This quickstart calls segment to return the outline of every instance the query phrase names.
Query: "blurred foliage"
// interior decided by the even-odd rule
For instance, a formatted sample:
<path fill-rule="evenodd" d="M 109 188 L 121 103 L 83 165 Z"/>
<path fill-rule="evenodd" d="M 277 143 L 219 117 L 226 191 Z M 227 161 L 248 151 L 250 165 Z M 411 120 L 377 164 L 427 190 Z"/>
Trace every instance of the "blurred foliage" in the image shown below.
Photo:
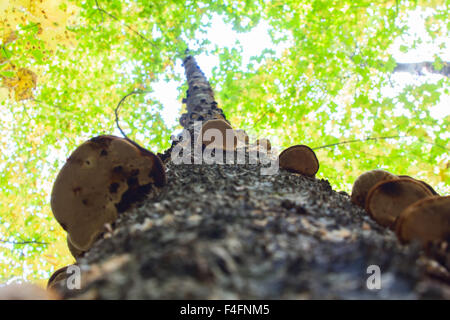
<path fill-rule="evenodd" d="M 302 0 L 236 1 L 109 0 L 3 0 L 0 4 L 0 113 L 1 120 L 0 151 L 0 241 L 0 283 L 22 278 L 44 284 L 51 272 L 73 261 L 66 247 L 65 234 L 51 214 L 48 198 L 53 180 L 67 157 L 74 148 L 92 136 L 115 132 L 114 109 L 121 98 L 136 89 L 152 94 L 133 95 L 122 106 L 121 121 L 129 137 L 155 152 L 165 150 L 170 144 L 170 134 L 174 129 L 163 122 L 161 114 L 164 107 L 153 88 L 156 82 L 173 80 L 179 83 L 179 102 L 185 87 L 183 74 L 176 68 L 188 45 L 196 52 L 219 57 L 211 79 L 219 103 L 235 127 L 241 127 L 253 136 L 268 136 L 280 148 L 299 143 L 315 147 L 333 145 L 316 150 L 321 165 L 319 177 L 329 179 L 335 189 L 349 191 L 355 178 L 368 169 L 379 168 L 424 179 L 443 193 L 449 193 L 449 133 L 450 117 L 432 118 L 430 111 L 448 91 L 449 78 L 434 78 L 397 88 L 394 95 L 387 93 L 392 86 L 391 78 L 396 62 L 389 50 L 396 40 L 410 34 L 405 21 L 412 10 L 432 10 L 424 27 L 433 41 L 449 35 L 449 2 L 445 1 L 357 1 Z M 232 47 L 219 46 L 207 35 L 214 18 L 218 17 L 244 35 L 262 22 L 266 22 L 273 45 L 243 65 L 242 46 L 238 43 Z M 417 38 L 408 45 L 402 44 L 400 50 L 407 53 L 423 40 Z M 443 62 L 437 51 L 434 62 L 436 68 L 442 67 Z M 280 45 L 284 48 L 279 55 L 276 50 Z"/>

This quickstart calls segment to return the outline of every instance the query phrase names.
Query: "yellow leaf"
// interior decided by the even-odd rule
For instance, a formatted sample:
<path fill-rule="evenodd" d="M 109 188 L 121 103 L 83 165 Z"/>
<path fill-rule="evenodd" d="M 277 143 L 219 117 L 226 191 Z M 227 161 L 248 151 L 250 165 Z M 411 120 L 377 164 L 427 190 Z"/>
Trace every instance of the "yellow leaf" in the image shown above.
<path fill-rule="evenodd" d="M 19 101 L 31 98 L 33 98 L 32 90 L 36 87 L 37 78 L 36 74 L 26 68 L 22 68 L 17 71 L 17 83 L 14 88 L 15 92 L 15 97 L 16 101 Z"/>
<path fill-rule="evenodd" d="M 7 44 L 12 42 L 16 40 L 17 38 L 17 33 L 13 30 L 7 29 L 3 31 L 3 36 L 2 40 L 3 44 Z"/>

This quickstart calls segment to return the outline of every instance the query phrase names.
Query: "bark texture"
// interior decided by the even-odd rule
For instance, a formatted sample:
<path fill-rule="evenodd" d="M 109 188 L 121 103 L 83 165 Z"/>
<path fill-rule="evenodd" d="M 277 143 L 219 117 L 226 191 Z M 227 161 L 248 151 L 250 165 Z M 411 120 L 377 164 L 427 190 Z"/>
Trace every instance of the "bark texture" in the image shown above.
<path fill-rule="evenodd" d="M 140 207 L 123 212 L 110 231 L 76 262 L 82 269 L 82 290 L 69 290 L 62 282 L 58 287 L 64 298 L 105 299 L 305 299 L 311 298 L 350 299 L 382 298 L 387 299 L 450 298 L 448 270 L 450 266 L 449 247 L 430 248 L 427 257 L 418 245 L 402 246 L 391 231 L 376 224 L 363 209 L 352 204 L 348 194 L 334 191 L 327 180 L 311 178 L 281 170 L 273 175 L 261 175 L 261 164 L 248 164 L 248 153 L 246 164 L 176 165 L 166 158 L 167 184 L 157 198 L 147 200 Z M 222 110 L 218 109 L 210 86 L 191 56 L 184 60 L 189 87 L 186 98 L 187 110 L 180 123 L 187 129 L 192 129 L 192 120 L 206 120 L 224 117 Z M 372 265 L 380 266 L 382 285 L 380 290 L 369 290 L 366 285 L 368 277 L 367 268 Z"/>
<path fill-rule="evenodd" d="M 102 239 L 78 262 L 82 269 L 83 290 L 61 290 L 66 298 L 110 299 L 241 299 L 265 298 L 272 299 L 385 299 L 450 298 L 450 294 L 445 272 L 439 273 L 439 269 L 446 269 L 435 261 L 425 257 L 418 246 L 401 246 L 392 232 L 377 225 L 364 210 L 352 204 L 347 194 L 334 191 L 326 180 L 319 180 L 283 171 L 271 176 L 261 176 L 257 165 L 175 165 L 169 163 L 167 167 L 168 184 L 158 198 L 122 215 L 117 222 L 113 231 Z M 372 264 L 381 268 L 382 290 L 369 290 L 366 285 L 367 269 Z"/>
<path fill-rule="evenodd" d="M 186 97 L 183 101 L 187 107 L 187 112 L 181 115 L 180 124 L 186 129 L 190 129 L 193 127 L 194 121 L 205 121 L 213 119 L 221 119 L 226 120 L 222 109 L 218 108 L 215 100 L 213 91 L 208 81 L 196 62 L 194 56 L 188 56 L 184 59 L 183 63 L 188 84 L 188 89 L 186 92 Z"/>
<path fill-rule="evenodd" d="M 227 121 L 224 113 L 215 100 L 213 91 L 208 81 L 193 56 L 189 55 L 183 60 L 183 65 L 185 69 L 185 73 L 188 85 L 188 89 L 186 92 L 186 96 L 182 101 L 186 106 L 187 112 L 182 114 L 180 118 L 180 125 L 189 132 L 192 139 L 194 135 L 194 121 L 201 121 L 203 122 L 215 119 L 221 119 Z M 173 141 L 171 147 L 162 154 L 157 155 L 164 161 L 169 160 L 171 151 L 175 145 L 181 141 L 181 134 L 177 137 L 172 137 Z"/>

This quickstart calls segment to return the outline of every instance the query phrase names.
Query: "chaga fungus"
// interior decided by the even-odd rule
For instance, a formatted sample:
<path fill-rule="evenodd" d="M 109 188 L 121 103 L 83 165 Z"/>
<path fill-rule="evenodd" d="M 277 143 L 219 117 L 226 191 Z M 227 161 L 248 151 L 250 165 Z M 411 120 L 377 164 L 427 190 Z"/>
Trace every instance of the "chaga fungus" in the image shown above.
<path fill-rule="evenodd" d="M 200 135 L 198 138 L 205 147 L 210 149 L 235 150 L 237 145 L 237 139 L 233 130 L 230 124 L 224 120 L 218 119 L 214 119 L 205 122 L 201 129 Z M 227 143 L 227 134 L 231 135 L 229 139 L 229 143 Z"/>
<path fill-rule="evenodd" d="M 406 178 L 393 179 L 395 180 L 382 181 L 373 186 L 368 193 L 365 208 L 366 210 L 376 222 L 385 227 L 393 228 L 397 218 L 404 209 L 416 201 L 432 196 L 432 193 L 422 184 L 414 180 Z"/>
<path fill-rule="evenodd" d="M 279 156 L 279 164 L 280 168 L 288 170 L 292 172 L 301 174 L 310 177 L 314 177 L 317 172 L 319 168 L 319 162 L 313 150 L 305 145 L 296 145 L 288 148 L 281 152 Z"/>
<path fill-rule="evenodd" d="M 402 178 L 408 178 L 419 182 L 429 189 L 432 193 L 434 195 L 439 195 L 429 184 L 424 181 L 416 179 L 407 175 L 400 175 L 397 177 Z"/>
<path fill-rule="evenodd" d="M 360 175 L 355 181 L 352 188 L 351 201 L 355 204 L 363 208 L 365 207 L 366 198 L 369 191 L 373 186 L 381 181 L 397 179 L 397 176 L 389 172 L 378 169 L 368 171 Z"/>
<path fill-rule="evenodd" d="M 94 241 L 104 230 L 105 224 L 114 222 L 120 213 L 126 210 L 134 203 L 142 200 L 152 189 L 156 190 L 164 185 L 166 181 L 164 165 L 156 155 L 126 139 L 113 136 L 99 136 L 86 141 L 72 153 L 58 175 L 54 183 L 51 196 L 51 207 L 54 215 L 57 220 L 69 234 L 71 243 L 75 248 L 81 251 L 87 251 Z"/>
<path fill-rule="evenodd" d="M 447 241 L 450 237 L 450 196 L 443 197 L 437 196 L 423 199 L 416 202 L 406 208 L 400 215 L 397 221 L 395 231 L 399 239 L 403 243 L 408 243 L 414 240 L 418 240 L 424 245 L 434 241 Z"/>

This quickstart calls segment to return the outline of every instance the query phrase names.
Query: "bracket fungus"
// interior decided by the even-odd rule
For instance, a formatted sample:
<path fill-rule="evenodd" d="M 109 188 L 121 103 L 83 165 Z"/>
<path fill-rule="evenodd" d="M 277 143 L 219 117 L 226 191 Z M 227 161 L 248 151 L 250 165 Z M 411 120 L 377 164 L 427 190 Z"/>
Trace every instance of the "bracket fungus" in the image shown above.
<path fill-rule="evenodd" d="M 400 175 L 397 177 L 402 178 L 407 178 L 417 181 L 422 184 L 431 191 L 433 195 L 439 195 L 429 184 L 424 181 L 416 179 L 407 175 Z"/>
<path fill-rule="evenodd" d="M 213 119 L 205 122 L 202 127 L 198 138 L 205 147 L 209 149 L 216 149 L 229 150 L 231 151 L 236 149 L 238 139 L 235 134 L 233 129 L 230 124 L 226 121 L 221 119 Z"/>
<path fill-rule="evenodd" d="M 399 178 L 393 180 L 381 181 L 371 188 L 367 195 L 365 207 L 366 210 L 376 222 L 383 226 L 393 228 L 397 218 L 404 209 L 416 201 L 432 196 L 432 193 L 422 184 L 414 180 L 407 178 Z"/>
<path fill-rule="evenodd" d="M 364 208 L 365 206 L 366 198 L 369 191 L 372 187 L 381 181 L 397 179 L 397 176 L 389 172 L 378 169 L 365 172 L 358 177 L 355 181 L 352 188 L 351 199 L 352 202 L 357 205 Z"/>
<path fill-rule="evenodd" d="M 450 239 L 450 196 L 443 197 L 437 196 L 423 199 L 416 202 L 406 208 L 400 215 L 397 221 L 395 231 L 399 239 L 403 243 L 408 243 L 414 240 L 420 240 L 424 246 L 425 245 L 433 241 L 445 241 Z"/>
<path fill-rule="evenodd" d="M 165 171 L 163 163 L 156 155 L 127 139 L 106 135 L 93 138 L 85 142 L 72 153 L 58 175 L 54 183 L 51 196 L 51 206 L 54 216 L 70 237 L 71 244 L 80 251 L 86 251 L 104 230 L 105 224 L 114 222 L 117 218 L 119 213 L 126 211 L 133 203 L 143 200 L 151 191 L 155 192 L 166 183 Z"/>
<path fill-rule="evenodd" d="M 47 283 L 47 289 L 56 289 L 57 285 L 68 278 L 68 275 L 67 270 L 69 266 L 66 266 L 56 270 L 50 277 Z"/>
<path fill-rule="evenodd" d="M 297 173 L 305 175 L 310 177 L 314 177 L 317 172 L 319 168 L 319 162 L 313 150 L 305 145 L 296 145 L 288 148 L 281 152 L 279 156 L 279 164 L 281 168 Z"/>
<path fill-rule="evenodd" d="M 85 252 L 75 247 L 72 243 L 70 239 L 70 235 L 68 233 L 67 235 L 67 239 L 66 237 L 67 243 L 68 248 L 72 255 L 75 259 L 81 256 L 81 255 Z"/>

